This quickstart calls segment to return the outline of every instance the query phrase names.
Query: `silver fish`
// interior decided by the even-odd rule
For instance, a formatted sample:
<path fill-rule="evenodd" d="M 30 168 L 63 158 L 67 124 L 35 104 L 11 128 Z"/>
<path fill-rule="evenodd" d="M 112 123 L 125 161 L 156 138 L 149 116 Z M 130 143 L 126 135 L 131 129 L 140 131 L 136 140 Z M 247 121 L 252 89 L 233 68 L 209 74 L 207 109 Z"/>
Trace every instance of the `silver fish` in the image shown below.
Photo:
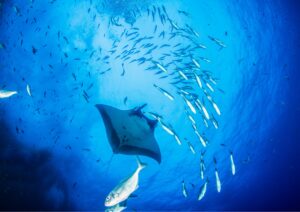
<path fill-rule="evenodd" d="M 233 153 L 231 151 L 230 156 L 231 167 L 232 175 L 235 175 L 236 171 L 235 165 L 233 157 Z"/>
<path fill-rule="evenodd" d="M 196 109 L 195 108 L 189 100 L 183 95 L 181 95 L 183 98 L 185 102 L 193 113 L 196 114 Z"/>
<path fill-rule="evenodd" d="M 195 130 L 195 133 L 198 137 L 200 141 L 204 148 L 205 146 L 206 148 L 206 142 L 202 136 L 201 136 L 199 132 Z"/>
<path fill-rule="evenodd" d="M 106 198 L 104 203 L 106 207 L 111 207 L 116 205 L 128 199 L 131 194 L 138 189 L 139 174 L 141 170 L 145 168 L 146 166 L 146 164 L 141 163 L 138 158 L 137 162 L 138 164 L 138 166 L 135 172 L 128 178 L 124 180 L 117 186 L 112 190 Z"/>
<path fill-rule="evenodd" d="M 203 119 L 204 124 L 208 129 L 208 123 L 206 119 L 204 117 Z"/>
<path fill-rule="evenodd" d="M 163 129 L 169 134 L 173 136 L 175 135 L 174 131 L 164 123 L 160 120 L 159 121 Z"/>
<path fill-rule="evenodd" d="M 213 93 L 214 91 L 214 90 L 211 85 L 207 82 L 206 81 L 206 85 Z"/>
<path fill-rule="evenodd" d="M 193 58 L 192 59 L 193 62 L 197 68 L 201 68 L 200 64 Z"/>
<path fill-rule="evenodd" d="M 32 96 L 30 87 L 27 83 L 26 90 L 27 92 L 30 97 Z"/>
<path fill-rule="evenodd" d="M 195 73 L 194 72 L 194 76 L 198 85 L 200 88 L 201 90 L 203 88 L 201 80 L 199 76 Z"/>
<path fill-rule="evenodd" d="M 212 104 L 216 112 L 220 117 L 221 113 L 221 112 L 218 106 L 215 102 L 212 102 Z"/>
<path fill-rule="evenodd" d="M 211 120 L 211 121 L 216 129 L 220 128 L 219 127 L 218 123 L 214 117 L 212 115 Z"/>
<path fill-rule="evenodd" d="M 148 112 L 152 117 L 158 121 L 160 121 L 162 118 L 162 116 L 152 112 Z"/>
<path fill-rule="evenodd" d="M 157 63 L 156 62 L 156 66 L 161 70 L 166 73 L 168 72 L 161 64 Z"/>
<path fill-rule="evenodd" d="M 188 78 L 183 72 L 179 70 L 178 72 L 180 75 L 181 76 L 186 80 L 188 80 Z"/>
<path fill-rule="evenodd" d="M 206 119 L 209 120 L 210 118 L 210 117 L 206 109 L 199 99 L 195 100 L 198 102 L 203 112 Z"/>
<path fill-rule="evenodd" d="M 182 143 L 177 135 L 174 133 L 174 137 L 178 144 L 181 145 Z"/>
<path fill-rule="evenodd" d="M 205 167 L 204 162 L 205 161 L 201 160 L 200 165 L 200 173 L 201 179 L 204 179 L 204 173 Z"/>
<path fill-rule="evenodd" d="M 194 148 L 192 144 L 189 142 L 188 141 L 188 145 L 192 153 L 195 154 L 196 153 Z"/>
<path fill-rule="evenodd" d="M 215 167 L 215 172 L 216 184 L 217 190 L 220 194 L 221 190 L 221 182 L 219 176 L 218 171 Z"/>
<path fill-rule="evenodd" d="M 188 115 L 189 120 L 193 123 L 192 124 L 196 125 L 196 121 L 194 119 L 191 115 Z"/>
<path fill-rule="evenodd" d="M 155 84 L 153 86 L 156 88 L 162 93 L 169 99 L 172 101 L 174 100 L 174 96 L 172 95 L 164 89 L 160 87 Z"/>
<path fill-rule="evenodd" d="M 3 98 L 8 98 L 12 96 L 17 94 L 19 92 L 15 91 L 10 91 L 4 90 L 0 90 L 0 99 Z"/>
<path fill-rule="evenodd" d="M 188 196 L 188 194 L 186 188 L 185 183 L 186 182 L 182 181 L 182 192 L 184 197 L 187 198 Z"/>
<path fill-rule="evenodd" d="M 204 184 L 201 186 L 200 191 L 198 197 L 198 201 L 202 200 L 204 198 L 205 194 L 206 194 L 208 181 L 206 180 Z"/>

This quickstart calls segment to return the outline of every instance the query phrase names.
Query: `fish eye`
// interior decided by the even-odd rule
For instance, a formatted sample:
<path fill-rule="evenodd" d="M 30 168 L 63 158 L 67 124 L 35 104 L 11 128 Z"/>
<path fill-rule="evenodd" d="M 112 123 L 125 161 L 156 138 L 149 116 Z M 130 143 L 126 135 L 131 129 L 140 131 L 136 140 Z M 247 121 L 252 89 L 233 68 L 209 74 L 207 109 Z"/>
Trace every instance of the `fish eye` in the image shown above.
<path fill-rule="evenodd" d="M 112 199 L 110 198 L 112 197 L 108 196 L 106 197 L 106 201 L 108 201 Z"/>

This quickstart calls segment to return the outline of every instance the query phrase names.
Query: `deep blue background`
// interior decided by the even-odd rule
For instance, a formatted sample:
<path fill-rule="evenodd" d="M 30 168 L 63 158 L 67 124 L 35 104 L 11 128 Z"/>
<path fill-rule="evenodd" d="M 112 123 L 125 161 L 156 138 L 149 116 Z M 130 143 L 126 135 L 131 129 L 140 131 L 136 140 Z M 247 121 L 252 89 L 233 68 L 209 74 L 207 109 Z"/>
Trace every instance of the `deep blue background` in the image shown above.
<path fill-rule="evenodd" d="M 189 208 L 203 210 L 276 210 L 300 210 L 299 198 L 300 182 L 300 109 L 300 75 L 299 71 L 300 63 L 300 1 L 285 1 L 280 1 L 281 8 L 276 8 L 276 16 L 280 19 L 284 20 L 285 26 L 275 32 L 282 37 L 282 42 L 286 41 L 287 45 L 280 45 L 278 49 L 280 55 L 288 61 L 284 66 L 281 85 L 286 91 L 284 98 L 284 110 L 275 105 L 272 114 L 279 117 L 269 130 L 264 139 L 267 143 L 259 148 L 254 149 L 259 155 L 243 169 L 243 172 L 252 173 L 247 175 L 239 182 L 238 186 L 229 186 L 219 194 L 211 195 L 209 201 L 204 204 L 204 208 L 196 204 Z M 74 196 L 70 187 L 79 185 L 69 181 L 61 167 L 52 161 L 55 156 L 52 150 L 33 148 L 23 145 L 19 137 L 15 133 L 15 129 L 10 125 L 3 111 L 9 110 L 0 110 L 0 136 L 1 140 L 0 149 L 0 209 L 6 210 L 11 209 L 18 210 L 23 209 L 34 210 L 69 209 L 67 210 L 78 209 L 78 205 L 74 203 Z M 61 201 L 59 192 L 52 195 L 44 191 L 49 191 L 54 184 L 62 191 L 65 198 Z M 183 201 L 178 201 L 176 209 L 183 210 L 185 206 Z M 256 128 L 251 128 L 252 133 L 255 134 Z M 89 198 L 82 193 L 82 199 Z M 268 63 L 271 58 L 267 58 L 264 62 Z M 0 18 L 5 21 L 5 15 Z M 67 164 L 69 161 L 59 161 Z M 15 57 L 16 61 L 22 59 Z"/>

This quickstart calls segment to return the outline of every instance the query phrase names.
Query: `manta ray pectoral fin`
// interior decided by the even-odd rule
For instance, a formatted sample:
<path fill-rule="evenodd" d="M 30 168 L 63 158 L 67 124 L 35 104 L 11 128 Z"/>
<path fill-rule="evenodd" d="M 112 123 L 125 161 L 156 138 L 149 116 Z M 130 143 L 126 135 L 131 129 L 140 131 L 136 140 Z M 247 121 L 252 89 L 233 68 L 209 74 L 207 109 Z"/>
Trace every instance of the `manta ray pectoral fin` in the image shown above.
<path fill-rule="evenodd" d="M 125 110 L 120 110 L 116 108 L 110 106 L 98 104 L 96 107 L 99 111 L 102 117 L 106 130 L 107 137 L 109 142 L 112 149 L 115 154 L 137 155 L 141 155 L 149 157 L 155 160 L 159 163 L 161 162 L 161 155 L 159 147 L 155 139 L 154 135 L 154 131 L 157 124 L 157 120 L 152 120 L 148 118 L 142 113 L 141 109 L 147 105 L 145 104 L 137 109 Z"/>

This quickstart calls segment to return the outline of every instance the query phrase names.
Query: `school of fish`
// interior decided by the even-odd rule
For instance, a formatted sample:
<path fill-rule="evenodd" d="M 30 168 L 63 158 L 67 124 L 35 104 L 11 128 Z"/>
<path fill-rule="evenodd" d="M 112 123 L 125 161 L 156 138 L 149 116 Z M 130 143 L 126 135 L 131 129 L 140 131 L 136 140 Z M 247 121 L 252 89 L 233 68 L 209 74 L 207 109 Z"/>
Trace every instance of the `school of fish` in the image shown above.
<path fill-rule="evenodd" d="M 204 44 L 199 42 L 202 35 L 190 25 L 180 23 L 173 19 L 164 5 L 148 5 L 145 7 L 132 9 L 132 15 L 135 20 L 140 19 L 147 20 L 152 23 L 146 31 L 140 28 L 136 22 L 127 23 L 119 17 L 113 15 L 109 18 L 108 31 L 113 28 L 121 32 L 119 37 L 113 41 L 111 46 L 108 52 L 100 57 L 93 49 L 90 54 L 91 59 L 96 57 L 96 61 L 100 61 L 108 66 L 107 70 L 103 70 L 98 74 L 103 75 L 115 70 L 109 64 L 114 64 L 119 65 L 121 71 L 120 76 L 125 76 L 132 66 L 137 67 L 142 71 L 152 74 L 157 77 L 157 81 L 152 85 L 159 95 L 164 96 L 171 104 L 181 102 L 185 105 L 184 114 L 190 125 L 198 142 L 186 141 L 180 137 L 172 125 L 166 121 L 159 111 L 145 113 L 157 121 L 162 128 L 179 146 L 186 142 L 190 150 L 191 154 L 199 155 L 200 172 L 199 177 L 202 183 L 198 196 L 198 200 L 202 200 L 205 196 L 209 185 L 212 180 L 206 173 L 206 164 L 209 162 L 205 160 L 206 147 L 211 143 L 204 133 L 203 127 L 207 128 L 212 125 L 215 129 L 219 129 L 218 117 L 223 113 L 214 98 L 216 92 L 225 92 L 217 86 L 219 79 L 214 77 L 212 72 L 202 68 L 202 63 L 209 64 L 212 60 L 203 56 L 207 48 Z M 108 211 L 121 211 L 127 208 L 123 203 L 138 189 L 139 172 L 147 166 L 138 160 L 138 167 L 133 174 L 124 180 L 109 193 L 104 203 Z M 217 192 L 221 192 L 222 184 L 220 177 L 217 159 L 214 157 L 214 179 Z M 15 95 L 18 95 L 18 91 L 1 89 L 0 92 L 0 99 L 11 98 Z M 221 50 L 228 47 L 224 42 L 217 38 L 210 36 L 206 37 L 212 42 Z M 236 175 L 236 170 L 233 152 L 229 151 L 228 157 L 230 164 L 232 175 Z M 185 198 L 189 197 L 187 186 L 184 180 L 182 180 L 181 188 L 182 194 Z M 90 96 L 86 91 L 93 87 L 93 83 L 85 90 L 81 94 L 88 103 Z M 68 44 L 69 40 L 61 32 L 57 32 L 57 37 Z M 29 97 L 34 98 L 30 84 L 27 84 L 25 89 Z M 16 5 L 12 8 L 18 17 L 22 13 Z M 187 11 L 178 10 L 178 15 L 185 16 L 190 16 Z M 197 152 L 195 147 L 195 146 L 202 145 L 201 152 Z M 39 50 L 32 45 L 32 53 L 35 54 Z M 73 81 L 77 81 L 76 73 L 72 73 Z M 6 45 L 0 42 L 0 49 L 5 49 Z M 48 68 L 53 70 L 53 66 L 49 63 Z M 67 53 L 63 53 L 65 58 L 69 57 Z M 81 59 L 75 57 L 75 61 Z M 124 102 L 126 105 L 127 97 Z"/>

